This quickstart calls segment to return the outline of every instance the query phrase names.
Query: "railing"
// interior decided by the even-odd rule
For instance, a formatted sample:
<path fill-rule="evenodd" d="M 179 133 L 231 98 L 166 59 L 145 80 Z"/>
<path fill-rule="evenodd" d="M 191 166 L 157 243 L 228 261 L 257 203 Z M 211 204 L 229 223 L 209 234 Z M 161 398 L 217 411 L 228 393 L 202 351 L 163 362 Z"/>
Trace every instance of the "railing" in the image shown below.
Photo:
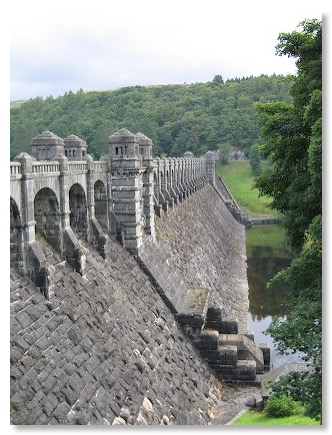
<path fill-rule="evenodd" d="M 161 189 L 165 186 L 178 186 L 181 188 L 185 182 L 194 182 L 204 175 L 206 171 L 205 166 L 205 157 L 193 158 L 184 158 L 180 157 L 178 158 L 154 158 L 155 170 L 154 169 L 158 182 L 158 186 L 162 184 Z M 167 178 L 167 182 L 165 181 L 168 170 L 169 174 Z M 164 182 L 160 182 L 162 177 Z"/>
<path fill-rule="evenodd" d="M 71 172 L 78 173 L 86 172 L 87 170 L 87 162 L 83 161 L 79 162 L 68 162 L 68 170 Z"/>
<path fill-rule="evenodd" d="M 93 169 L 94 171 L 103 172 L 107 172 L 108 168 L 108 162 L 106 161 L 96 161 L 98 162 L 93 162 Z"/>
<path fill-rule="evenodd" d="M 22 174 L 21 169 L 21 163 L 19 162 L 10 162 L 10 175 L 13 176 L 18 176 Z"/>
<path fill-rule="evenodd" d="M 32 162 L 32 173 L 35 174 L 44 174 L 59 173 L 60 169 L 60 165 L 58 162 L 50 161 L 52 162 L 38 161 L 36 162 Z"/>

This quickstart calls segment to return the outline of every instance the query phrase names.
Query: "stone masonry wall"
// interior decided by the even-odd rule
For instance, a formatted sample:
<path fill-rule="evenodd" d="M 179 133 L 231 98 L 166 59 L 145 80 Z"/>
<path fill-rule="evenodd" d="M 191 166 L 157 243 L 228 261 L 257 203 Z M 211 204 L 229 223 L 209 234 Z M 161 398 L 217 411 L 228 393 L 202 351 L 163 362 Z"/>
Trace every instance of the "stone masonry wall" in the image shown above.
<path fill-rule="evenodd" d="M 11 423 L 17 425 L 58 425 L 87 424 L 98 425 L 127 424 L 131 425 L 180 424 L 209 424 L 211 416 L 220 414 L 223 390 L 212 381 L 209 369 L 176 322 L 174 318 L 132 256 L 112 238 L 109 242 L 109 259 L 106 264 L 101 256 L 84 242 L 87 253 L 86 273 L 82 277 L 43 241 L 39 241 L 48 260 L 55 268 L 54 297 L 52 302 L 48 301 L 28 278 L 19 276 L 11 270 Z"/>
<path fill-rule="evenodd" d="M 219 196 L 211 185 L 206 185 L 173 211 L 166 217 L 156 219 L 156 227 L 157 243 L 162 249 L 166 258 L 168 269 L 176 273 L 192 287 L 201 287 L 210 289 L 209 306 L 222 307 L 222 316 L 229 320 L 237 320 L 239 325 L 239 333 L 248 333 L 248 312 L 249 308 L 245 237 L 245 227 L 237 222 L 232 216 Z"/>

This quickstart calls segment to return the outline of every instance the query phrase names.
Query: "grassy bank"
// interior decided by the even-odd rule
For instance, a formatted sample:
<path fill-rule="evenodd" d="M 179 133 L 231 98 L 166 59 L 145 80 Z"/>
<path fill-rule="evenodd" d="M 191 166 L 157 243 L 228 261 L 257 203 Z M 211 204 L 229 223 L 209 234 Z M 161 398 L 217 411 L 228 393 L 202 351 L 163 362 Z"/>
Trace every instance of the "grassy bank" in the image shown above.
<path fill-rule="evenodd" d="M 300 425 L 304 426 L 311 425 L 320 425 L 320 422 L 312 419 L 309 417 L 301 415 L 297 415 L 286 417 L 281 417 L 275 418 L 269 417 L 262 411 L 257 411 L 252 410 L 247 412 L 238 418 L 234 420 L 231 425 L 238 426 L 258 426 L 262 425 L 277 426 L 291 426 Z"/>
<path fill-rule="evenodd" d="M 252 174 L 250 164 L 248 160 L 243 161 L 238 161 L 223 165 L 217 162 L 216 169 L 216 174 L 223 179 L 227 187 L 238 204 L 239 206 L 250 214 L 261 216 L 277 216 L 278 214 L 276 210 L 272 210 L 269 206 L 271 199 L 265 196 L 260 197 L 258 189 L 254 188 L 253 187 L 254 178 Z"/>

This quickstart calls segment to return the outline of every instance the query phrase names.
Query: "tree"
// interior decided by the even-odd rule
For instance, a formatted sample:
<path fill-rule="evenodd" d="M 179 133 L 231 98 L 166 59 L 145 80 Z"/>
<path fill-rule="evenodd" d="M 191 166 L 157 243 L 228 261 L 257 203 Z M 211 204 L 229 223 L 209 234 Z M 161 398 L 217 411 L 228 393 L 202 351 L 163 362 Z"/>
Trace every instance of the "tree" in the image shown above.
<path fill-rule="evenodd" d="M 259 143 L 258 115 L 252 104 L 256 101 L 266 102 L 278 100 L 291 103 L 291 97 L 285 93 L 290 87 L 290 83 L 285 83 L 282 76 L 273 75 L 234 80 L 221 84 L 222 77 L 216 76 L 217 82 L 199 83 L 187 85 L 141 86 L 124 87 L 114 91 L 69 92 L 57 98 L 36 98 L 25 102 L 15 109 L 11 109 L 11 156 L 16 156 L 17 150 L 30 152 L 31 138 L 48 129 L 63 138 L 70 134 L 76 134 L 86 140 L 90 151 L 96 157 L 104 154 L 107 147 L 105 137 L 115 131 L 104 132 L 105 123 L 115 128 L 125 127 L 134 132 L 140 131 L 151 138 L 154 144 L 154 155 L 166 154 L 170 156 L 181 155 L 189 148 L 196 156 L 210 150 L 216 149 L 220 143 L 227 143 L 240 148 L 247 153 L 252 143 Z"/>
<path fill-rule="evenodd" d="M 224 81 L 222 76 L 220 75 L 216 75 L 213 79 L 212 83 L 217 84 L 224 84 Z"/>
<path fill-rule="evenodd" d="M 251 168 L 252 173 L 255 177 L 261 175 L 262 170 L 259 149 L 259 145 L 257 144 L 253 144 L 255 145 L 252 145 L 249 151 L 249 160 Z"/>
<path fill-rule="evenodd" d="M 222 164 L 227 164 L 229 163 L 231 148 L 232 147 L 228 144 L 225 143 L 218 145 L 219 155 L 219 162 Z"/>
<path fill-rule="evenodd" d="M 317 418 L 321 418 L 322 400 L 322 228 L 322 22 L 313 19 L 300 22 L 301 30 L 279 35 L 279 43 L 276 47 L 276 53 L 296 58 L 297 73 L 290 91 L 293 98 L 293 104 L 280 103 L 266 104 L 258 103 L 257 107 L 262 127 L 261 134 L 265 141 L 261 148 L 265 157 L 271 159 L 273 167 L 259 176 L 255 184 L 261 193 L 273 197 L 272 206 L 284 214 L 286 232 L 292 247 L 297 253 L 289 268 L 283 270 L 272 279 L 271 284 L 282 281 L 289 291 L 289 302 L 294 307 L 285 321 L 276 317 L 267 330 L 276 341 L 278 349 L 284 354 L 287 350 L 304 352 L 312 370 L 300 376 L 293 377 L 283 384 L 283 391 L 302 401 L 306 407 L 308 415 Z"/>

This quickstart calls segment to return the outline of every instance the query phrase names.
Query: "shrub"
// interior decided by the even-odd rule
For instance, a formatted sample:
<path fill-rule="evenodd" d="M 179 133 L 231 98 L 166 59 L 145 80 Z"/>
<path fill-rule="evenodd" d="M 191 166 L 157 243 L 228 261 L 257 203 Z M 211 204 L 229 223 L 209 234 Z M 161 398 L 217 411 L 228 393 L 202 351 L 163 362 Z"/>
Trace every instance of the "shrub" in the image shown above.
<path fill-rule="evenodd" d="M 272 396 L 268 399 L 267 404 L 265 407 L 265 413 L 270 417 L 287 417 L 293 415 L 302 413 L 302 408 L 300 404 L 296 402 L 289 396 L 284 396 L 277 397 L 279 396 Z"/>

